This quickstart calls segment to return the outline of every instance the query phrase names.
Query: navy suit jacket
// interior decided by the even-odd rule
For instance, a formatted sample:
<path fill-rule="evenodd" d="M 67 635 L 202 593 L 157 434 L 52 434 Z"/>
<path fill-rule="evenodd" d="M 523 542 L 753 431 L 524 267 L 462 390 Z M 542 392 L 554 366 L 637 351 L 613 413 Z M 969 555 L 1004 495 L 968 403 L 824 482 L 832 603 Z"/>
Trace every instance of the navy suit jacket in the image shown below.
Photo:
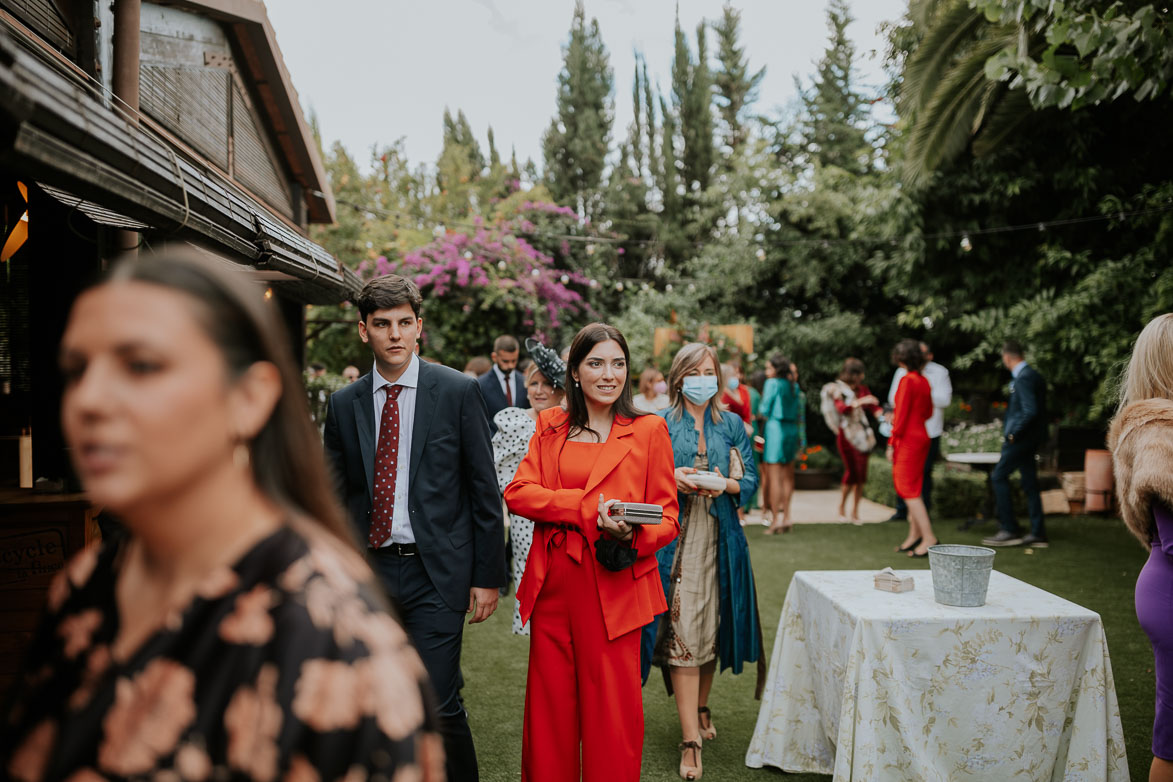
<path fill-rule="evenodd" d="M 1011 389 L 1004 426 L 1004 434 L 1008 436 L 1013 435 L 1015 443 L 1023 443 L 1037 446 L 1045 441 L 1047 436 L 1046 383 L 1042 375 L 1028 364 L 1011 383 Z"/>
<path fill-rule="evenodd" d="M 425 570 L 447 607 L 462 612 L 468 608 L 470 587 L 498 588 L 506 583 L 502 503 L 495 471 L 485 406 L 476 381 L 453 369 L 420 361 L 409 468 L 408 507 L 411 525 Z M 375 428 L 371 373 L 330 396 L 324 429 L 324 444 L 340 493 L 360 541 L 367 541 L 373 504 Z"/>
<path fill-rule="evenodd" d="M 491 369 L 486 373 L 480 376 L 477 380 L 487 408 L 491 433 L 496 434 L 497 428 L 493 420 L 499 411 L 509 406 L 495 371 Z M 530 405 L 523 378 L 519 372 L 513 371 L 510 375 L 510 380 L 513 385 L 513 407 L 529 408 Z"/>

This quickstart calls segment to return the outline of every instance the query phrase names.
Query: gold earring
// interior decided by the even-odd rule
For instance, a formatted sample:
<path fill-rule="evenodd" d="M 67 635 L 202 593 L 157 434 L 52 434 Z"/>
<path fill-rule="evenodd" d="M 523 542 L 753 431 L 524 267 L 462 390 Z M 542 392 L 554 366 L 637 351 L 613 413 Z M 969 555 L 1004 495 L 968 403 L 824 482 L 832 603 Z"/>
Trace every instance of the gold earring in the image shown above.
<path fill-rule="evenodd" d="M 242 441 L 235 446 L 232 458 L 234 466 L 239 469 L 246 470 L 250 467 L 250 451 L 248 445 Z"/>

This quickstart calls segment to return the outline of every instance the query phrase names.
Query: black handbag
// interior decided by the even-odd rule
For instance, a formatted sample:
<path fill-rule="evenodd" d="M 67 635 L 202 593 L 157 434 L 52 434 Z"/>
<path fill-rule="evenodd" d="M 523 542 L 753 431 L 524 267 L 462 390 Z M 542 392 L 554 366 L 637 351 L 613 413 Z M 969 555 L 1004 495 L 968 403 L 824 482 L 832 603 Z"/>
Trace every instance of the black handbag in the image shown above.
<path fill-rule="evenodd" d="M 606 569 L 613 572 L 621 571 L 632 566 L 638 557 L 638 551 L 624 542 L 612 538 L 604 534 L 594 542 L 596 560 Z"/>

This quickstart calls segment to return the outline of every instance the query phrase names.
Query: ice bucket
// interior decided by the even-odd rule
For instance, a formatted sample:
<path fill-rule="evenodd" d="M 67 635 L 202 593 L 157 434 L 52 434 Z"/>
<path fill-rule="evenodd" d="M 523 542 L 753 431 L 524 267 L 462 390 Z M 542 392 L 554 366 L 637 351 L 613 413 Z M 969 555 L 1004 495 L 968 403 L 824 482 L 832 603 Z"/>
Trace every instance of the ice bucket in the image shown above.
<path fill-rule="evenodd" d="M 994 558 L 996 552 L 989 548 L 964 545 L 940 544 L 928 548 L 929 560 L 936 602 L 946 605 L 964 607 L 976 607 L 984 605 Z"/>

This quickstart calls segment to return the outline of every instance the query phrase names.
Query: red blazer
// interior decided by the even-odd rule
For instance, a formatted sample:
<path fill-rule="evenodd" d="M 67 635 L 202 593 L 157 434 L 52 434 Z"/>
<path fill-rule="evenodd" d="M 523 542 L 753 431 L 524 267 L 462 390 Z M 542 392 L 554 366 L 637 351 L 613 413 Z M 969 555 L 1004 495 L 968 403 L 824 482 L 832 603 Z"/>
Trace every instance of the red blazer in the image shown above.
<path fill-rule="evenodd" d="M 666 423 L 660 416 L 644 415 L 632 420 L 617 418 L 593 468 L 585 489 L 563 489 L 558 468 L 561 449 L 567 438 L 566 412 L 557 407 L 542 411 L 527 454 L 503 495 L 511 511 L 536 523 L 533 543 L 517 594 L 522 622 L 528 622 L 548 571 L 548 542 L 560 530 L 555 524 L 571 524 L 583 532 L 582 562 L 595 569 L 600 604 L 609 641 L 645 625 L 667 608 L 654 553 L 677 537 L 679 530 L 673 451 Z M 636 528 L 634 543 L 639 555 L 633 567 L 615 573 L 604 568 L 595 560 L 593 543 L 604 533 L 596 526 L 599 493 L 607 499 L 658 504 L 665 510 L 661 524 Z M 570 541 L 578 535 L 569 531 L 566 546 L 579 545 Z"/>

